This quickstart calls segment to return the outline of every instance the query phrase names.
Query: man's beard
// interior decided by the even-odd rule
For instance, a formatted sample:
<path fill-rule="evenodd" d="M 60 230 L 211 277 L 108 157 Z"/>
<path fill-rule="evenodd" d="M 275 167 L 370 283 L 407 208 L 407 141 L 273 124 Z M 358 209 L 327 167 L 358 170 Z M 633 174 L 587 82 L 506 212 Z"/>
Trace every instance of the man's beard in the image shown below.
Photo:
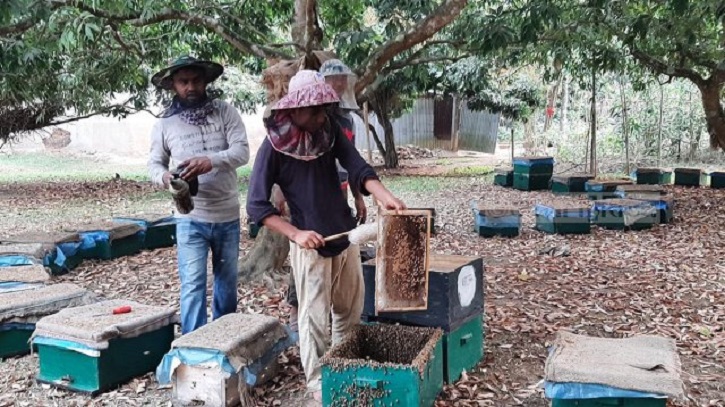
<path fill-rule="evenodd" d="M 200 96 L 195 95 L 192 97 L 182 98 L 179 94 L 178 97 L 179 103 L 185 108 L 190 108 L 197 107 L 206 102 L 208 97 L 206 92 L 203 92 Z"/>

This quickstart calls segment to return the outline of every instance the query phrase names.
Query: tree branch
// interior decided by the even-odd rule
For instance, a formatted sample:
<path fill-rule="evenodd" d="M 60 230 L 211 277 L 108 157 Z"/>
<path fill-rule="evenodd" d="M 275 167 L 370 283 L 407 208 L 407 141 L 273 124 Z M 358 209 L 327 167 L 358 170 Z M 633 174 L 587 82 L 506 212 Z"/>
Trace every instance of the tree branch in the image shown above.
<path fill-rule="evenodd" d="M 687 78 L 697 85 L 702 84 L 704 80 L 700 74 L 691 69 L 679 67 L 680 68 L 671 67 L 665 63 L 641 51 L 631 47 L 630 52 L 633 57 L 641 63 L 652 70 L 656 73 L 676 77 Z"/>
<path fill-rule="evenodd" d="M 405 67 L 419 65 L 437 62 L 455 62 L 470 56 L 470 54 L 464 54 L 457 56 L 444 56 L 424 58 L 409 58 L 405 60 L 391 63 L 381 72 L 387 74 L 397 70 L 405 68 Z"/>
<path fill-rule="evenodd" d="M 356 85 L 356 93 L 359 94 L 369 85 L 374 81 L 376 77 L 389 61 L 402 52 L 414 46 L 427 40 L 447 25 L 451 23 L 462 11 L 469 1 L 466 0 L 445 0 L 443 4 L 414 27 L 406 32 L 397 36 L 384 44 L 375 51 L 366 61 L 360 71 L 359 79 Z"/>
<path fill-rule="evenodd" d="M 73 7 L 91 14 L 97 17 L 103 18 L 113 22 L 123 23 L 137 27 L 141 27 L 151 25 L 165 21 L 185 21 L 205 28 L 217 34 L 239 51 L 251 54 L 263 58 L 275 57 L 280 58 L 291 58 L 287 54 L 278 50 L 254 43 L 240 37 L 233 33 L 219 21 L 211 17 L 165 8 L 154 14 L 144 17 L 140 12 L 136 12 L 123 15 L 118 15 L 87 5 L 81 0 L 50 0 L 51 4 L 56 8 L 64 6 Z"/>
<path fill-rule="evenodd" d="M 0 36 L 22 33 L 30 29 L 40 22 L 44 21 L 44 17 L 43 19 L 42 16 L 34 15 L 23 20 L 13 25 L 8 26 L 0 27 Z M 54 4 L 50 6 L 50 11 L 53 11 L 60 7 Z M 32 10 L 37 4 L 37 1 L 36 3 L 27 8 Z"/>

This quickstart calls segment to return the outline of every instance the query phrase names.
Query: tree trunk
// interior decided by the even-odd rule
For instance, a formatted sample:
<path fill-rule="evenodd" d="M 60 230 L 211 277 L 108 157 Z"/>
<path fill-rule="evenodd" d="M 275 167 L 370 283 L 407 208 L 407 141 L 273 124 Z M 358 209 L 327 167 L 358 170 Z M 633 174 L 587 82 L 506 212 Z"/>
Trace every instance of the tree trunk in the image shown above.
<path fill-rule="evenodd" d="M 569 103 L 569 86 L 568 82 L 564 77 L 562 87 L 563 87 L 562 92 L 562 106 L 560 118 L 560 132 L 564 133 L 566 126 L 567 122 L 567 118 Z"/>
<path fill-rule="evenodd" d="M 664 101 L 663 86 L 661 83 L 659 86 L 660 91 L 659 110 L 658 126 L 657 141 L 657 165 L 661 167 L 662 149 L 662 125 L 663 113 Z"/>
<path fill-rule="evenodd" d="M 294 23 L 291 30 L 291 34 L 293 41 L 299 45 L 304 51 L 307 61 L 306 66 L 314 65 L 313 56 L 312 51 L 322 49 L 323 32 L 319 26 L 317 0 L 295 0 L 295 12 Z"/>
<path fill-rule="evenodd" d="M 725 151 L 725 114 L 720 96 L 722 91 L 723 83 L 716 81 L 717 75 L 716 75 L 698 85 L 701 93 L 703 106 L 707 125 L 707 129 L 710 136 L 710 144 L 712 148 L 719 148 Z"/>
<path fill-rule="evenodd" d="M 388 114 L 385 111 L 380 117 L 381 123 L 384 129 L 385 147 L 385 154 L 384 159 L 386 168 L 391 169 L 397 168 L 399 164 L 398 159 L 397 152 L 395 144 L 393 126 Z"/>
<path fill-rule="evenodd" d="M 511 159 L 512 165 L 513 167 L 513 163 L 515 155 L 515 151 L 514 146 L 515 148 L 514 141 L 514 123 L 512 119 L 511 126 L 511 141 L 510 145 L 511 151 Z"/>
<path fill-rule="evenodd" d="M 597 138 L 596 136 L 597 124 L 596 83 L 596 71 L 592 69 L 592 78 L 591 86 L 592 84 L 591 105 L 591 115 L 590 132 L 591 136 L 590 153 L 590 172 L 595 178 L 597 175 L 597 166 L 596 143 Z"/>
<path fill-rule="evenodd" d="M 622 117 L 623 137 L 625 157 L 625 168 L 626 174 L 630 174 L 630 156 L 629 133 L 628 113 L 627 108 L 628 110 L 624 87 L 621 77 L 619 81 L 620 88 L 620 92 L 622 107 Z"/>
<path fill-rule="evenodd" d="M 556 83 L 553 86 L 548 96 L 547 107 L 545 114 L 544 133 L 548 131 L 550 127 L 553 120 L 553 113 L 551 117 L 548 114 L 549 109 L 555 109 L 557 95 L 561 84 L 563 80 L 563 74 L 560 74 L 560 76 Z M 546 147 L 546 140 L 543 141 Z"/>

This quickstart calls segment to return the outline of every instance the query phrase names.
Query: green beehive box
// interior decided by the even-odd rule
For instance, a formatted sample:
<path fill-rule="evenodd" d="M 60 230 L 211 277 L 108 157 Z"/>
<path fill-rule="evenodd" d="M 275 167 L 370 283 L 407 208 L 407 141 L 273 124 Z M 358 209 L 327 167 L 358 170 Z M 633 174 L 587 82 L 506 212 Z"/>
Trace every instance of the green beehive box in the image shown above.
<path fill-rule="evenodd" d="M 623 185 L 631 185 L 634 183 L 630 180 L 619 179 L 621 180 L 590 180 L 585 183 L 585 190 L 589 199 L 594 200 L 601 200 L 605 199 L 616 198 L 616 188 Z"/>
<path fill-rule="evenodd" d="M 589 234 L 591 230 L 590 223 L 590 207 L 585 205 L 563 201 L 535 205 L 536 228 L 541 231 L 553 234 Z"/>
<path fill-rule="evenodd" d="M 665 185 L 673 183 L 673 173 L 671 169 L 655 168 L 649 168 L 643 167 L 636 170 L 636 180 L 637 184 L 646 185 L 664 184 Z"/>
<path fill-rule="evenodd" d="M 65 231 L 71 231 L 79 234 L 85 242 L 81 249 L 82 257 L 88 259 L 101 259 L 106 260 L 135 254 L 140 252 L 144 248 L 145 238 L 143 227 L 134 222 L 113 223 L 115 222 L 97 222 L 99 223 L 82 225 L 77 227 L 72 226 L 65 228 Z"/>
<path fill-rule="evenodd" d="M 17 244 L 39 244 L 44 246 L 44 253 L 34 255 L 55 275 L 62 275 L 75 268 L 82 262 L 83 258 L 80 248 L 82 243 L 80 237 L 77 233 L 59 232 L 29 232 L 1 239 L 4 243 Z"/>
<path fill-rule="evenodd" d="M 463 371 L 471 371 L 481 360 L 483 356 L 484 342 L 483 322 L 481 314 L 472 317 L 470 320 L 451 332 L 443 334 L 444 381 L 449 384 L 455 382 L 460 378 Z"/>
<path fill-rule="evenodd" d="M 725 188 L 725 171 L 713 171 L 708 174 L 710 179 L 710 187 L 716 189 L 721 189 Z"/>
<path fill-rule="evenodd" d="M 626 198 L 637 199 L 641 197 L 650 197 L 655 198 L 666 194 L 666 190 L 661 185 L 645 184 L 638 184 L 634 185 L 618 185 L 615 191 L 615 196 L 618 198 Z"/>
<path fill-rule="evenodd" d="M 494 185 L 505 187 L 513 187 L 513 175 L 514 173 L 511 167 L 505 168 L 496 168 L 494 171 Z"/>
<path fill-rule="evenodd" d="M 133 378 L 155 370 L 165 353 L 170 349 L 174 337 L 175 309 L 149 306 L 129 301 L 111 300 L 74 308 L 69 308 L 38 321 L 32 340 L 38 350 L 40 370 L 37 376 L 38 382 L 46 383 L 59 388 L 94 395 L 116 387 Z M 113 315 L 113 309 L 127 305 L 131 307 L 131 313 Z"/>
<path fill-rule="evenodd" d="M 342 342 L 335 346 L 321 359 L 322 371 L 322 389 L 323 405 L 330 406 L 365 405 L 370 406 L 432 406 L 443 387 L 443 333 L 440 329 L 381 324 L 358 325 Z"/>
<path fill-rule="evenodd" d="M 658 212 L 656 219 L 657 223 L 668 224 L 672 222 L 674 209 L 674 199 L 670 196 L 662 196 L 658 197 L 646 196 L 634 196 L 630 199 L 646 202 L 655 207 Z"/>
<path fill-rule="evenodd" d="M 176 221 L 173 215 L 157 214 L 151 214 L 149 215 L 143 215 L 124 217 L 114 217 L 113 220 L 116 223 L 130 223 L 139 225 L 142 229 L 144 233 L 143 240 L 143 249 L 152 250 L 163 248 L 173 247 L 176 242 Z"/>
<path fill-rule="evenodd" d="M 94 299 L 86 290 L 72 284 L 65 283 L 46 286 L 39 283 L 0 283 L 0 326 L 0 359 L 29 353 L 31 348 L 29 340 L 35 328 L 35 323 L 38 318 L 53 314 L 67 307 L 86 304 Z M 12 284 L 11 289 L 5 286 Z"/>
<path fill-rule="evenodd" d="M 704 174 L 702 170 L 698 168 L 675 168 L 674 172 L 675 176 L 675 185 L 688 186 L 695 186 L 706 185 L 706 181 L 704 178 Z"/>
<path fill-rule="evenodd" d="M 652 205 L 646 202 L 629 199 L 610 199 L 606 200 L 595 201 L 593 212 L 593 223 L 604 228 L 618 230 L 640 230 L 650 228 L 658 222 L 658 210 Z"/>
<path fill-rule="evenodd" d="M 514 157 L 513 162 L 514 174 L 541 175 L 546 175 L 551 176 L 553 172 L 554 160 L 552 157 L 545 156 L 541 157 Z"/>
<path fill-rule="evenodd" d="M 557 194 L 580 193 L 585 192 L 585 186 L 586 182 L 595 178 L 589 174 L 562 174 L 558 175 L 552 176 L 551 181 L 551 189 L 553 193 Z"/>
<path fill-rule="evenodd" d="M 653 398 L 594 398 L 592 399 L 556 399 L 552 400 L 552 407 L 610 407 L 614 406 L 623 407 L 666 407 L 667 403 L 667 399 Z"/>
<path fill-rule="evenodd" d="M 510 237 L 514 237 L 519 235 L 521 220 L 520 210 L 516 208 L 506 205 L 491 205 L 484 203 L 480 203 L 473 208 L 474 218 L 474 230 L 480 237 L 492 237 L 497 236 Z"/>
<path fill-rule="evenodd" d="M 551 180 L 551 174 L 535 174 L 519 173 L 515 172 L 514 175 L 513 188 L 518 190 L 525 191 L 545 190 L 549 189 L 549 185 Z"/>

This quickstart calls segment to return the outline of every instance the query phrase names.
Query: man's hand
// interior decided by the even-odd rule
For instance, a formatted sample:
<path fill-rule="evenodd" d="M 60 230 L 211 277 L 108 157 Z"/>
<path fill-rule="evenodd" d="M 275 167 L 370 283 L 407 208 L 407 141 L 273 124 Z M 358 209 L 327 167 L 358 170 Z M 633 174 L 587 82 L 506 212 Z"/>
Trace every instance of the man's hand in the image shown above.
<path fill-rule="evenodd" d="M 356 220 L 360 225 L 365 224 L 367 217 L 367 208 L 364 199 L 361 194 L 355 197 Z"/>
<path fill-rule="evenodd" d="M 183 179 L 188 181 L 206 173 L 210 172 L 212 169 L 212 165 L 211 161 L 209 157 L 202 156 L 200 157 L 196 157 L 186 160 L 179 164 L 179 167 L 184 168 L 180 175 Z"/>
<path fill-rule="evenodd" d="M 325 245 L 324 238 L 319 234 L 313 231 L 298 231 L 292 236 L 292 240 L 298 245 L 306 249 L 316 249 Z"/>
<path fill-rule="evenodd" d="M 391 194 L 385 197 L 381 202 L 383 207 L 388 210 L 403 210 L 408 209 L 404 202 L 399 199 Z"/>
<path fill-rule="evenodd" d="M 163 173 L 162 180 L 164 187 L 169 188 L 171 179 L 173 178 L 173 175 L 169 172 L 167 171 Z"/>

